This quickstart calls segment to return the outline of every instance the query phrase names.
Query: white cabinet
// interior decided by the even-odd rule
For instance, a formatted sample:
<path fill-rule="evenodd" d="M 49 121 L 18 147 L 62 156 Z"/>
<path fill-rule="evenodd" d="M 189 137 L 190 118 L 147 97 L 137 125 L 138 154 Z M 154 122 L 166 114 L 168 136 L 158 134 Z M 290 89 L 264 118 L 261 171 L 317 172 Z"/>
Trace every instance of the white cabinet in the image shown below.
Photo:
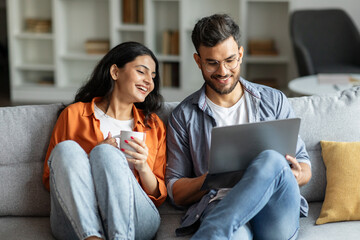
<path fill-rule="evenodd" d="M 245 48 L 245 54 L 242 66 L 242 76 L 250 80 L 275 78 L 279 87 L 286 86 L 288 79 L 287 75 L 290 50 L 290 44 L 288 34 L 288 13 L 290 0 L 285 1 L 228 0 L 224 1 L 212 0 L 7 0 L 10 51 L 11 99 L 15 102 L 68 102 L 72 101 L 77 90 L 89 77 L 93 68 L 104 54 L 89 54 L 85 48 L 85 43 L 90 40 L 108 41 L 111 48 L 124 41 L 138 41 L 152 49 L 158 58 L 160 65 L 160 72 L 162 83 L 161 92 L 167 101 L 179 101 L 200 87 L 203 83 L 203 79 L 199 70 L 193 59 L 194 48 L 191 39 L 191 32 L 195 24 L 201 17 L 216 13 L 228 13 L 240 25 L 242 34 L 242 43 Z M 276 40 L 279 56 L 252 56 L 247 53 L 247 40 L 261 38 Z M 29 28 L 29 22 L 36 26 Z"/>

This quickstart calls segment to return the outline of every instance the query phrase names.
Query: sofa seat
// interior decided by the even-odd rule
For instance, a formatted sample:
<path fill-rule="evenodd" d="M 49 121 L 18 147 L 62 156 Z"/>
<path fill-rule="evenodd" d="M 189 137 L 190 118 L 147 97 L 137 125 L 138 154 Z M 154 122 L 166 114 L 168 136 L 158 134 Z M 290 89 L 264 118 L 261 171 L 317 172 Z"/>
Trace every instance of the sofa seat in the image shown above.
<path fill-rule="evenodd" d="M 345 240 L 343 239 L 352 240 L 359 239 L 360 235 L 360 221 L 354 221 L 331 223 L 320 225 L 315 225 L 315 222 L 320 213 L 322 202 L 314 202 L 309 204 L 310 208 L 309 215 L 307 218 L 300 218 L 300 230 L 298 240 Z M 54 239 L 51 234 L 49 217 L 0 217 L 0 239 L 15 240 L 25 239 L 28 240 L 49 240 Z M 184 237 L 175 237 L 175 230 L 179 225 L 183 212 L 183 211 L 174 209 L 168 202 L 165 202 L 159 209 L 161 216 L 161 225 L 156 237 L 156 240 L 165 240 L 170 239 L 183 240 L 190 239 L 190 236 Z"/>
<path fill-rule="evenodd" d="M 298 238 L 300 240 L 330 240 L 328 239 L 335 240 L 353 240 L 360 239 L 360 221 L 349 221 L 343 222 L 329 223 L 321 225 L 315 225 L 315 223 L 320 214 L 321 208 L 323 202 L 310 202 L 309 205 L 309 213 L 308 217 L 300 219 L 300 230 Z"/>

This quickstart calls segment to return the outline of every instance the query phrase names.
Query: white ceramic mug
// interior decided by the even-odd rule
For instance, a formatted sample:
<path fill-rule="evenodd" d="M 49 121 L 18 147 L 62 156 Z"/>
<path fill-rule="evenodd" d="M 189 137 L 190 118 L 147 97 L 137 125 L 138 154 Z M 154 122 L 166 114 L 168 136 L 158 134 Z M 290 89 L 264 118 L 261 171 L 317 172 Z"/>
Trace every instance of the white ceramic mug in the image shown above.
<path fill-rule="evenodd" d="M 145 138 L 145 134 L 144 132 L 126 131 L 121 131 L 120 136 L 120 149 L 125 149 L 136 152 L 136 150 L 132 148 L 129 144 L 124 141 L 126 140 L 130 142 L 131 141 L 135 141 L 130 137 L 135 137 L 141 140 L 144 140 Z M 133 158 L 133 157 L 129 155 L 124 153 L 126 158 Z M 132 169 L 134 168 L 133 165 L 134 164 L 129 163 L 129 167 Z"/>

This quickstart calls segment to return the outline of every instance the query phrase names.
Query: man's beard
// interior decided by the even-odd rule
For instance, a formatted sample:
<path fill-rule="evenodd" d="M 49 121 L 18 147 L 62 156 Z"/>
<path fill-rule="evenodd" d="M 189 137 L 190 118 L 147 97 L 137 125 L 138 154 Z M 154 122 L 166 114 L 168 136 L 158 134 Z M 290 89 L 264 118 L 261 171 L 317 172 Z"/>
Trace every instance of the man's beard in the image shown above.
<path fill-rule="evenodd" d="M 205 77 L 204 73 L 203 76 L 204 79 L 206 84 L 217 93 L 221 95 L 229 94 L 230 93 L 234 90 L 237 85 L 239 81 L 239 75 L 235 75 L 233 76 L 235 80 L 232 85 L 228 88 L 220 88 L 216 87 L 216 86 L 213 81 L 217 81 L 215 79 L 211 80 L 212 76 L 210 76 L 210 78 Z M 217 75 L 213 76 L 216 77 L 216 76 Z"/>

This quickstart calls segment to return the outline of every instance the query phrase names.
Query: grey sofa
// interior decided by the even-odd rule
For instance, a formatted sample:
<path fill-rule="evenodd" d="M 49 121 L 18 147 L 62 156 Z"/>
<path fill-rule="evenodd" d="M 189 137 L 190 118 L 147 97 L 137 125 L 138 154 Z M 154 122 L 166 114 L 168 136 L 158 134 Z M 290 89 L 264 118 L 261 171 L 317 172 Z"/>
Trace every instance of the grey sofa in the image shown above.
<path fill-rule="evenodd" d="M 41 180 L 44 159 L 52 129 L 56 120 L 56 113 L 60 106 L 59 104 L 47 105 L 7 107 L 0 108 L 0 239 L 28 239 L 32 240 L 52 239 L 49 221 L 50 203 L 49 193 L 44 189 Z M 300 133 L 306 144 L 312 162 L 313 176 L 309 184 L 301 188 L 302 193 L 310 203 L 310 210 L 309 217 L 300 219 L 300 228 L 299 239 L 313 240 L 346 239 L 360 239 L 360 221 L 330 223 L 317 226 L 315 222 L 320 212 L 325 193 L 326 183 L 326 174 L 324 165 L 321 157 L 320 140 L 344 141 L 360 141 L 360 86 L 334 95 L 291 98 L 290 101 L 296 113 L 302 120 Z M 162 218 L 162 223 L 158 233 L 156 239 L 187 239 L 190 237 L 176 238 L 174 232 L 180 221 L 183 212 L 175 209 L 167 202 L 159 208 Z M 177 103 L 166 103 L 159 115 L 165 122 L 170 111 L 175 107 Z"/>

